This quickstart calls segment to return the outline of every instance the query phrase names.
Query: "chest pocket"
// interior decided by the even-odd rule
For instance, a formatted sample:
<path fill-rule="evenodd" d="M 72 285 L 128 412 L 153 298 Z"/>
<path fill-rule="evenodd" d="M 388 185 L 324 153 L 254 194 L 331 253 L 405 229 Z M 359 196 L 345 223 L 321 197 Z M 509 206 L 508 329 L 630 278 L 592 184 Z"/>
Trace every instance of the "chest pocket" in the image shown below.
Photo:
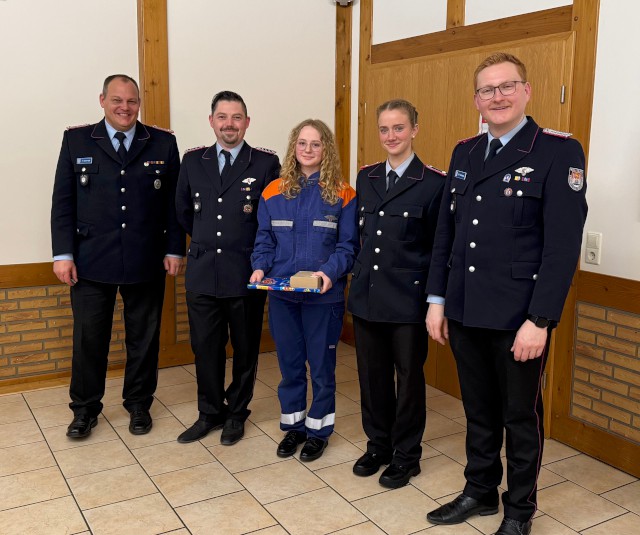
<path fill-rule="evenodd" d="M 499 195 L 506 198 L 506 202 L 511 202 L 513 207 L 512 220 L 512 227 L 517 228 L 525 228 L 534 226 L 541 218 L 543 188 L 544 182 L 521 182 L 519 183 L 514 183 L 509 187 L 504 187 Z"/>
<path fill-rule="evenodd" d="M 449 209 L 451 214 L 455 216 L 455 220 L 458 224 L 461 221 L 462 217 L 461 215 L 463 211 L 460 205 L 464 203 L 465 196 L 469 185 L 469 181 L 457 179 L 453 179 L 451 182 L 450 192 L 451 196 Z"/>
<path fill-rule="evenodd" d="M 420 235 L 420 230 L 422 225 L 423 207 L 419 205 L 402 204 L 404 205 L 396 205 L 388 206 L 384 209 L 385 217 L 389 216 L 388 222 L 393 238 L 399 241 L 415 241 Z"/>
<path fill-rule="evenodd" d="M 312 220 L 312 226 L 315 236 L 319 237 L 323 245 L 333 246 L 337 243 L 338 225 L 340 210 L 322 210 L 322 216 L 316 218 Z"/>
<path fill-rule="evenodd" d="M 149 164 L 145 166 L 145 174 L 147 178 L 148 187 L 159 193 L 163 193 L 169 185 L 165 183 L 165 176 L 167 169 L 167 164 L 156 164 L 145 162 Z"/>
<path fill-rule="evenodd" d="M 80 187 L 87 188 L 90 186 L 93 176 L 99 173 L 99 164 L 74 164 L 74 171 L 76 175 L 78 184 Z"/>
<path fill-rule="evenodd" d="M 240 202 L 239 207 L 241 211 L 244 215 L 245 222 L 257 222 L 257 213 L 259 201 L 259 193 L 252 194 L 248 193 L 244 197 L 244 199 Z"/>

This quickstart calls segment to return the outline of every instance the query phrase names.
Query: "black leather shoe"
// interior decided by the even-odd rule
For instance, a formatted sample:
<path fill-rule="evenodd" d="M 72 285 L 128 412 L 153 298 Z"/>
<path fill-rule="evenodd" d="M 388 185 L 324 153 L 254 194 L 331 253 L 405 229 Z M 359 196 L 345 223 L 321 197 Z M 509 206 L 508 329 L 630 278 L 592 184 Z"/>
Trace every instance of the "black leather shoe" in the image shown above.
<path fill-rule="evenodd" d="M 495 535 L 530 535 L 532 525 L 532 521 L 530 520 L 527 522 L 521 522 L 511 518 L 505 517 L 504 518 L 498 530 Z"/>
<path fill-rule="evenodd" d="M 97 425 L 97 417 L 93 417 L 88 415 L 79 415 L 75 417 L 67 429 L 66 436 L 70 438 L 82 438 L 87 437 L 91 434 L 92 428 Z"/>
<path fill-rule="evenodd" d="M 378 472 L 378 471 L 383 464 L 389 464 L 391 461 L 391 457 L 387 457 L 374 453 L 367 452 L 357 460 L 353 467 L 353 474 L 364 477 L 373 475 Z"/>
<path fill-rule="evenodd" d="M 405 486 L 409 481 L 411 477 L 420 474 L 421 470 L 419 464 L 412 466 L 405 466 L 392 463 L 384 470 L 379 479 L 379 483 L 384 487 L 394 489 Z"/>
<path fill-rule="evenodd" d="M 150 414 L 148 410 L 141 409 L 132 411 L 130 415 L 130 421 L 129 430 L 132 434 L 136 435 L 140 435 L 147 434 L 151 430 L 152 426 L 152 419 Z"/>
<path fill-rule="evenodd" d="M 224 425 L 220 441 L 221 445 L 232 445 L 237 443 L 244 435 L 244 422 L 239 420 L 227 419 Z"/>
<path fill-rule="evenodd" d="M 222 428 L 223 423 L 219 422 L 209 422 L 199 419 L 192 425 L 192 426 L 178 436 L 177 441 L 180 443 L 191 443 L 205 437 L 210 431 Z"/>
<path fill-rule="evenodd" d="M 306 433 L 297 431 L 288 431 L 283 439 L 279 444 L 277 450 L 277 456 L 284 458 L 292 456 L 296 453 L 298 445 L 304 443 L 307 439 Z"/>
<path fill-rule="evenodd" d="M 304 462 L 309 462 L 317 459 L 321 457 L 328 443 L 329 442 L 315 437 L 311 437 L 313 438 L 308 438 L 306 442 L 301 451 L 300 460 Z"/>
<path fill-rule="evenodd" d="M 487 504 L 463 494 L 461 494 L 453 500 L 443 505 L 427 514 L 427 519 L 430 523 L 438 525 L 449 525 L 458 524 L 477 514 L 481 516 L 492 515 L 498 513 L 498 503 L 492 504 Z"/>

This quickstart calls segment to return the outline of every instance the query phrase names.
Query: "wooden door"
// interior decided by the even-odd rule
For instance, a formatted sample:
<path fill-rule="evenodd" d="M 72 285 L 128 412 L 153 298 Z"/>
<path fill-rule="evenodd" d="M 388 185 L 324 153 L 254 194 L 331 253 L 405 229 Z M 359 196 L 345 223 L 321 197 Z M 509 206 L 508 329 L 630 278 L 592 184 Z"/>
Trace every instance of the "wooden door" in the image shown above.
<path fill-rule="evenodd" d="M 571 85 L 574 49 L 574 33 L 569 32 L 545 37 L 514 42 L 498 47 L 494 46 L 414 59 L 391 62 L 372 66 L 365 87 L 364 139 L 362 141 L 362 165 L 385 159 L 385 154 L 378 141 L 375 110 L 378 105 L 391 98 L 405 98 L 415 105 L 419 113 L 419 132 L 414 145 L 415 151 L 425 163 L 447 170 L 451 153 L 457 141 L 475 135 L 479 128 L 479 114 L 473 103 L 473 73 L 477 65 L 488 55 L 499 50 L 515 54 L 527 67 L 529 80 L 532 86 L 532 97 L 526 112 L 540 125 L 560 130 L 567 130 L 569 122 Z M 428 384 L 460 398 L 460 393 L 455 363 L 449 346 L 439 346 L 430 340 L 429 355 L 425 369 Z M 553 369 L 553 354 L 546 369 L 551 373 Z M 550 387 L 545 393 L 545 402 L 549 402 Z M 564 103 L 560 102 L 562 94 L 566 95 Z"/>

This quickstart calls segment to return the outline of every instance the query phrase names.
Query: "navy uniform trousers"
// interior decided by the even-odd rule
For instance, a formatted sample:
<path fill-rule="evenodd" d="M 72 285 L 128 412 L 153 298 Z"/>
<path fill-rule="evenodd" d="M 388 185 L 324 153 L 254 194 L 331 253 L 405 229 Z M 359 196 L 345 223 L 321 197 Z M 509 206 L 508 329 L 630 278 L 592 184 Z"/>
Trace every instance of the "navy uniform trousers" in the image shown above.
<path fill-rule="evenodd" d="M 278 387 L 278 395 L 281 406 L 281 428 L 284 432 L 293 430 L 306 433 L 308 437 L 315 437 L 326 441 L 333 431 L 335 419 L 335 389 L 336 349 L 341 332 L 345 307 L 343 302 L 333 303 L 313 303 L 284 299 L 269 295 L 269 317 L 270 329 L 278 350 L 278 359 L 282 375 L 282 379 Z M 313 392 L 311 407 L 307 413 L 307 386 L 306 363 L 308 359 Z"/>
<path fill-rule="evenodd" d="M 150 409 L 157 384 L 157 377 L 160 328 L 166 277 L 162 276 L 153 281 L 121 285 L 97 282 L 80 278 L 71 289 L 71 304 L 74 319 L 72 373 L 70 385 L 71 408 L 75 415 L 85 414 L 96 416 L 102 411 L 109 351 L 116 295 L 119 290 L 124 306 L 123 312 L 126 336 L 125 343 L 127 355 L 123 389 L 124 407 L 129 411 Z"/>
<path fill-rule="evenodd" d="M 186 295 L 188 307 L 192 349 L 194 353 L 197 373 L 199 418 L 205 421 L 216 422 L 227 417 L 243 421 L 249 416 L 250 412 L 247 408 L 252 398 L 258 362 L 259 347 L 261 336 L 266 292 L 256 291 L 246 296 L 222 298 L 188 291 Z M 225 348 L 230 336 L 233 350 L 232 382 L 225 391 L 224 384 L 226 359 L 220 357 L 225 355 Z"/>
<path fill-rule="evenodd" d="M 396 464 L 404 466 L 418 465 L 422 452 L 421 442 L 426 423 L 425 382 L 423 367 L 427 358 L 428 344 L 427 332 L 423 323 L 406 323 L 372 322 L 354 315 L 353 319 L 361 397 L 363 428 L 368 438 L 367 451 L 388 458 L 392 457 Z"/>
<path fill-rule="evenodd" d="M 541 381 L 547 358 L 551 331 L 542 357 L 521 362 L 515 360 L 511 348 L 517 331 L 467 327 L 449 318 L 450 343 L 456 362 L 467 423 L 466 447 L 467 463 L 465 470 L 466 485 L 463 494 L 487 503 L 496 503 L 498 499 L 497 488 L 501 483 L 503 471 L 500 455 L 503 439 L 503 429 L 506 429 L 507 481 L 508 490 L 502 497 L 506 516 L 524 522 L 529 521 L 536 510 L 537 479 L 541 464 L 544 443 L 543 412 Z"/>

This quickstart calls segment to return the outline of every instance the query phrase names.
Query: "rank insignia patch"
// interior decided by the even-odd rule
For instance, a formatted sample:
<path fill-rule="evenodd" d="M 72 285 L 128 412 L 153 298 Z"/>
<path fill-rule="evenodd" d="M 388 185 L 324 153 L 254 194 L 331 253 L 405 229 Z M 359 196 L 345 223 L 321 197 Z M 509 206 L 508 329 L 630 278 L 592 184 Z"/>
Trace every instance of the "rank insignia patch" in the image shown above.
<path fill-rule="evenodd" d="M 510 173 L 509 175 L 507 172 L 503 178 L 503 180 L 502 181 L 506 183 L 510 182 L 511 178 L 512 178 Z"/>
<path fill-rule="evenodd" d="M 568 182 L 570 188 L 575 191 L 579 191 L 583 188 L 584 184 L 584 170 L 582 169 L 570 167 L 569 169 Z"/>

